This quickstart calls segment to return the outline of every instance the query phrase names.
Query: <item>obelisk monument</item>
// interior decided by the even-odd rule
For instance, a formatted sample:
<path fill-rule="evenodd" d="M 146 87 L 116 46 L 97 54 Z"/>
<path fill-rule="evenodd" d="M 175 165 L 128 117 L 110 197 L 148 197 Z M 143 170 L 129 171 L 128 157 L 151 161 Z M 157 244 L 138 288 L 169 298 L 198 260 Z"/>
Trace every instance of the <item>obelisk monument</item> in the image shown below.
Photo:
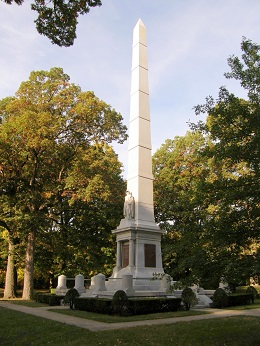
<path fill-rule="evenodd" d="M 140 18 L 133 31 L 132 70 L 131 79 L 131 93 L 129 129 L 128 164 L 127 187 L 126 198 L 124 208 L 124 217 L 116 230 L 112 231 L 117 237 L 117 263 L 112 277 L 119 278 L 126 274 L 132 274 L 134 279 L 140 279 L 135 281 L 135 287 L 138 287 L 138 282 L 144 288 L 146 278 L 147 280 L 147 289 L 151 289 L 152 284 L 150 279 L 154 273 L 164 273 L 162 265 L 161 246 L 161 236 L 164 232 L 160 230 L 154 219 L 153 187 L 150 116 L 147 50 L 146 29 Z"/>

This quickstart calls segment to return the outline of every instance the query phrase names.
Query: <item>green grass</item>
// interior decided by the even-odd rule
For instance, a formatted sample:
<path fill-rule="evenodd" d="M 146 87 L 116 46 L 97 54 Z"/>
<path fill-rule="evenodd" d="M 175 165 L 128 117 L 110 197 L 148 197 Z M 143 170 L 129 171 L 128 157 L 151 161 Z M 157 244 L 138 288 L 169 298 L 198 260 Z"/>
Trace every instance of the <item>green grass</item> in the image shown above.
<path fill-rule="evenodd" d="M 25 314 L 16 311 L 0 308 L 0 345 L 4 346 L 35 345 L 39 346 L 44 345 L 86 345 L 90 346 L 103 345 L 135 345 L 150 346 L 161 345 L 165 346 L 172 345 L 199 346 L 224 345 L 234 346 L 251 345 L 257 345 L 260 340 L 259 330 L 260 328 L 260 317 L 240 317 L 220 318 L 212 320 L 208 320 L 188 322 L 179 322 L 175 324 L 154 326 L 149 327 L 145 326 L 119 330 L 97 332 L 93 332 L 76 327 L 63 324 L 38 317 Z"/>
<path fill-rule="evenodd" d="M 50 306 L 46 304 L 40 303 L 34 301 L 18 300 L 8 300 L 8 302 L 16 305 L 21 305 L 29 307 L 50 307 Z"/>
<path fill-rule="evenodd" d="M 260 308 L 260 298 L 256 298 L 258 299 L 255 299 L 254 304 L 245 305 L 239 306 L 234 306 L 226 308 L 224 309 L 231 310 L 246 310 Z"/>
<path fill-rule="evenodd" d="M 51 311 L 72 316 L 87 319 L 95 320 L 100 322 L 111 323 L 117 323 L 122 322 L 137 321 L 157 319 L 180 317 L 205 314 L 209 312 L 203 311 L 180 311 L 172 312 L 158 313 L 142 315 L 130 316 L 124 316 L 108 315 L 89 312 L 69 309 L 65 310 L 61 310 L 53 308 L 49 310 Z"/>

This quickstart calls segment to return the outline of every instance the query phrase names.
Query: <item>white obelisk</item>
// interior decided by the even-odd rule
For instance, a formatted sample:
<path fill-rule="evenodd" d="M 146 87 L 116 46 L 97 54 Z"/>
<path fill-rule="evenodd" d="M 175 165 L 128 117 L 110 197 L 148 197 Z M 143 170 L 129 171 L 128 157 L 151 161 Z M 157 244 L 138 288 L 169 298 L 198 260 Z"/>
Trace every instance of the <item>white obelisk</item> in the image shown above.
<path fill-rule="evenodd" d="M 128 166 L 127 190 L 131 192 L 135 199 L 135 222 L 136 226 L 152 223 L 154 227 L 153 185 L 152 164 L 151 148 L 150 113 L 148 75 L 147 47 L 146 38 L 146 29 L 140 18 L 134 29 L 133 34 L 132 72 L 131 87 L 130 117 L 129 130 Z"/>
<path fill-rule="evenodd" d="M 140 279 L 135 281 L 135 288 L 139 286 L 145 289 L 150 289 L 154 286 L 150 280 L 154 273 L 163 273 L 161 250 L 161 236 L 164 232 L 160 230 L 154 219 L 153 186 L 151 143 L 150 114 L 148 76 L 146 29 L 140 18 L 134 29 L 133 34 L 132 70 L 131 87 L 130 115 L 129 134 L 128 161 L 127 190 L 126 202 L 124 208 L 125 216 L 116 230 L 112 231 L 117 237 L 117 264 L 114 270 L 112 278 L 120 278 L 124 275 L 129 274 L 133 275 L 134 279 Z"/>

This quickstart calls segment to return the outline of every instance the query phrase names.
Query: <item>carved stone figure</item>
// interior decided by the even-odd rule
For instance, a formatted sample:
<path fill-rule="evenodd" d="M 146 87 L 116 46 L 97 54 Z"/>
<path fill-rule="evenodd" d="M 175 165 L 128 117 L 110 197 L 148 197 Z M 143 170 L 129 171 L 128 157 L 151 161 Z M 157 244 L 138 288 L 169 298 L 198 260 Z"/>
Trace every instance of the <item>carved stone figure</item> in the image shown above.
<path fill-rule="evenodd" d="M 135 204 L 134 197 L 133 197 L 131 192 L 130 191 L 126 191 L 125 201 L 124 206 L 124 217 L 127 219 L 134 219 L 135 209 Z"/>

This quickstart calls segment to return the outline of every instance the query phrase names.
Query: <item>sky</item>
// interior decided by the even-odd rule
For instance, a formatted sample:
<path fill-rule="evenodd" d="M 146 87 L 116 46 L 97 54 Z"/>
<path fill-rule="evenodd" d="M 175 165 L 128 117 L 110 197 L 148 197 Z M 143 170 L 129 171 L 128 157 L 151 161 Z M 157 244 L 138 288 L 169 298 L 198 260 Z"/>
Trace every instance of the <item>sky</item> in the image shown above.
<path fill-rule="evenodd" d="M 102 6 L 91 9 L 90 13 L 80 17 L 77 29 L 77 37 L 73 46 L 68 48 L 55 46 L 45 37 L 38 34 L 34 22 L 36 15 L 30 8 L 31 0 L 26 0 L 22 6 L 8 5 L 0 1 L 0 99 L 14 95 L 22 81 L 27 80 L 31 71 L 48 70 L 53 67 L 62 67 L 65 73 L 69 75 L 72 82 L 80 86 L 83 91 L 92 90 L 96 96 L 103 100 L 122 115 L 127 126 L 129 121 L 131 72 L 132 42 L 133 29 L 140 17 L 146 27 L 147 32 L 151 130 L 153 154 L 168 139 L 172 139 L 176 136 L 183 136 L 189 129 L 188 122 L 196 122 L 205 120 L 205 116 L 196 116 L 193 107 L 204 102 L 208 94 L 217 99 L 219 87 L 224 85 L 238 96 L 246 97 L 238 81 L 226 80 L 224 73 L 230 71 L 227 60 L 231 55 L 241 56 L 241 42 L 243 36 L 260 45 L 260 0 L 166 0 L 162 1 L 148 0 L 102 0 Z M 113 146 L 124 166 L 126 175 L 127 167 L 127 141 L 123 144 Z"/>

